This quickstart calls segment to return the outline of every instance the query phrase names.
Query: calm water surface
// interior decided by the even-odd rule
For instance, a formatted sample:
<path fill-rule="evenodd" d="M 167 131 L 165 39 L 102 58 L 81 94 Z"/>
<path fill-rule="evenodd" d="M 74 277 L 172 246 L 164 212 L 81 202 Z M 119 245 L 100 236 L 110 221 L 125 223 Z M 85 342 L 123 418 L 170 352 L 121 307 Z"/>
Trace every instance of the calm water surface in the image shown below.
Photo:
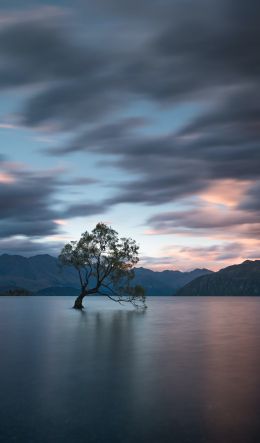
<path fill-rule="evenodd" d="M 60 443 L 94 442 L 103 443 L 137 443 L 141 442 L 160 443 L 201 443 L 260 443 L 260 298 L 153 298 L 148 300 L 149 309 L 144 313 L 95 297 L 87 299 L 87 308 L 84 314 L 71 309 L 73 300 L 68 297 L 8 298 L 1 297 L 0 305 L 0 441 L 6 443 L 12 442 L 27 443 L 33 442 Z"/>

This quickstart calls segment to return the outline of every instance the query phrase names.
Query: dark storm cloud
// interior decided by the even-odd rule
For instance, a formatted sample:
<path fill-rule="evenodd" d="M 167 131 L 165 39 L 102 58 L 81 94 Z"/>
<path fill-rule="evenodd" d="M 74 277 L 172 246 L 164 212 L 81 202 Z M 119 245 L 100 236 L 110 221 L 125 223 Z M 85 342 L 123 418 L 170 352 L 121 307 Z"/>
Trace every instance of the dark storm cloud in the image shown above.
<path fill-rule="evenodd" d="M 196 2 L 196 8 L 193 2 L 186 2 L 186 7 L 175 8 L 176 3 L 172 1 L 171 16 L 171 24 L 167 26 L 168 20 L 164 21 L 166 29 L 161 30 L 160 23 L 157 29 L 158 33 L 129 61 L 124 72 L 125 78 L 128 85 L 134 91 L 161 102 L 168 102 L 194 98 L 206 98 L 205 94 L 214 94 L 221 88 L 236 84 L 258 80 L 260 65 L 260 58 L 257 43 L 260 37 L 259 24 L 259 6 L 249 3 L 244 6 L 244 12 L 238 3 L 221 1 L 217 2 L 212 0 L 207 2 Z"/>
<path fill-rule="evenodd" d="M 122 100 L 118 97 L 118 92 L 112 90 L 110 91 L 102 79 L 95 78 L 91 79 L 80 79 L 74 81 L 62 82 L 58 85 L 49 86 L 40 93 L 35 95 L 27 104 L 24 110 L 24 117 L 21 123 L 32 127 L 47 123 L 56 125 L 59 130 L 73 130 L 78 127 L 88 123 L 93 123 L 95 120 L 104 116 L 110 111 L 117 108 L 119 104 Z"/>
<path fill-rule="evenodd" d="M 78 151 L 94 151 L 113 156 L 113 161 L 121 168 L 136 175 L 136 179 L 120 185 L 120 194 L 109 201 L 109 203 L 136 202 L 151 204 L 164 203 L 194 194 L 207 187 L 211 181 L 229 178 L 237 180 L 253 180 L 259 177 L 260 154 L 259 145 L 259 74 L 260 59 L 256 44 L 260 37 L 259 26 L 259 8 L 232 2 L 198 2 L 198 8 L 194 12 L 194 7 L 185 9 L 178 4 L 178 16 L 174 16 L 174 5 L 171 9 L 173 17 L 172 25 L 163 30 L 158 25 L 158 32 L 142 47 L 122 62 L 120 85 L 130 92 L 148 97 L 161 105 L 165 100 L 173 103 L 191 98 L 208 101 L 207 111 L 194 119 L 178 133 L 149 137 L 142 135 L 142 131 L 127 127 L 125 121 L 103 125 L 88 130 L 67 145 L 55 149 L 56 153 L 70 153 Z"/>
<path fill-rule="evenodd" d="M 220 135 L 227 136 L 234 127 L 238 130 L 233 139 L 235 143 L 244 143 L 247 141 L 258 140 L 259 132 L 260 105 L 259 103 L 260 95 L 257 82 L 243 87 L 239 86 L 226 91 L 219 101 L 206 112 L 193 119 L 191 123 L 187 125 L 183 129 L 179 131 L 179 135 L 184 135 L 184 136 L 200 134 L 201 132 L 208 133 L 221 129 Z"/>
<path fill-rule="evenodd" d="M 12 236 L 21 235 L 29 237 L 43 237 L 47 235 L 52 235 L 58 232 L 57 227 L 52 220 L 31 220 L 33 221 L 26 220 L 22 220 L 22 217 L 19 217 L 15 220 L 9 219 L 5 222 L 1 221 L 0 224 L 0 237 L 3 238 Z M 32 214 L 28 213 L 28 217 Z"/>
<path fill-rule="evenodd" d="M 126 203 L 142 203 L 150 205 L 158 205 L 175 201 L 181 197 L 185 197 L 200 191 L 206 186 L 202 177 L 196 182 L 190 178 L 189 172 L 191 174 L 193 169 L 192 165 L 184 171 L 179 170 L 179 174 L 171 175 L 165 175 L 161 170 L 161 177 L 151 180 L 154 173 L 158 177 L 158 171 L 155 164 L 153 166 L 153 172 L 151 169 L 149 175 L 143 179 L 126 183 L 128 184 L 121 184 L 121 193 L 116 196 L 109 199 L 107 203 L 111 204 Z"/>
<path fill-rule="evenodd" d="M 116 89 L 116 79 L 110 75 L 111 66 L 104 53 L 99 53 L 94 49 L 79 44 L 66 37 L 66 30 L 58 26 L 48 25 L 41 23 L 28 22 L 11 26 L 3 29 L 0 34 L 0 51 L 3 63 L 0 72 L 0 87 L 4 88 L 26 85 L 34 85 L 38 88 L 26 103 L 22 115 L 22 123 L 29 126 L 34 126 L 48 122 L 57 124 L 63 129 L 91 121 L 99 115 L 103 115 L 108 109 L 117 105 L 118 99 Z"/>
<path fill-rule="evenodd" d="M 11 181 L 6 183 L 0 183 L 0 204 L 1 210 L 0 237 L 6 237 L 16 235 L 24 235 L 35 236 L 50 235 L 57 232 L 57 226 L 53 220 L 57 217 L 57 213 L 52 207 L 54 200 L 53 196 L 56 190 L 56 182 L 50 177 L 38 177 L 31 173 L 23 171 L 16 171 Z"/>
<path fill-rule="evenodd" d="M 61 249 L 65 244 L 61 242 L 38 242 L 31 240 L 28 238 L 23 238 L 11 237 L 4 239 L 0 239 L 0 248 L 1 254 L 7 253 L 10 254 L 17 254 L 26 256 L 30 256 L 38 254 L 45 254 L 47 253 L 53 255 L 58 255 Z"/>
<path fill-rule="evenodd" d="M 205 208 L 199 208 L 195 209 L 180 211 L 174 211 L 153 216 L 149 219 L 149 223 L 159 229 L 164 227 L 175 228 L 202 229 L 214 229 L 219 227 L 222 228 L 249 223 L 258 223 L 259 221 L 256 213 L 253 219 L 251 214 L 249 215 L 243 212 L 238 213 L 230 212 L 230 213 L 218 211 L 213 209 Z"/>
<path fill-rule="evenodd" d="M 128 149 L 126 144 L 131 141 L 132 137 L 136 138 L 135 130 L 143 127 L 149 123 L 149 119 L 134 117 L 136 118 L 126 118 L 116 122 L 99 125 L 87 130 L 83 131 L 80 135 L 70 142 L 59 147 L 51 148 L 44 150 L 51 155 L 55 155 L 66 154 L 83 151 L 93 151 L 99 153 L 116 154 L 120 154 L 124 149 L 129 152 L 129 156 L 132 154 L 132 150 Z"/>
<path fill-rule="evenodd" d="M 118 160 L 118 164 L 127 171 L 142 174 L 136 180 L 126 184 L 122 184 L 120 194 L 115 198 L 115 202 L 137 201 L 150 204 L 161 203 L 175 201 L 181 197 L 195 195 L 210 185 L 213 180 L 230 179 L 239 180 L 254 180 L 259 176 L 260 152 L 258 142 L 240 144 L 232 143 L 229 136 L 221 140 L 218 136 L 202 136 L 195 141 L 186 140 L 182 141 L 173 138 L 171 142 L 166 139 L 157 140 L 157 147 L 155 142 L 138 143 L 135 147 L 136 156 L 131 155 L 128 151 Z M 216 139 L 220 140 L 216 146 Z"/>
<path fill-rule="evenodd" d="M 173 211 L 165 213 L 161 213 L 150 217 L 147 223 L 151 226 L 153 230 L 160 234 L 177 234 L 194 235 L 195 232 L 199 235 L 211 235 L 224 238 L 229 237 L 236 237 L 259 239 L 260 233 L 259 213 L 255 211 L 243 211 L 238 209 L 226 210 L 224 211 L 215 206 L 208 206 L 204 205 L 181 211 Z"/>
<path fill-rule="evenodd" d="M 141 134 L 142 120 L 125 120 L 109 125 L 102 125 L 86 132 L 67 145 L 49 150 L 52 154 L 82 151 L 99 153 L 104 156 L 111 156 L 112 160 L 118 167 L 136 175 L 136 179 L 120 185 L 120 194 L 110 199 L 108 203 L 137 202 L 151 204 L 158 204 L 170 202 L 179 198 L 195 194 L 207 188 L 211 182 L 223 179 L 246 180 L 254 180 L 259 176 L 260 154 L 258 139 L 258 129 L 256 124 L 241 124 L 242 109 L 237 110 L 239 117 L 235 119 L 235 111 L 223 121 L 220 108 L 213 126 L 211 121 L 212 117 L 211 113 L 197 119 L 197 123 L 193 128 L 189 125 L 176 134 L 149 137 Z"/>
<path fill-rule="evenodd" d="M 82 179 L 67 181 L 62 182 L 57 171 L 37 172 L 30 171 L 17 167 L 11 163 L 3 161 L 2 166 L 3 174 L 0 170 L 0 206 L 1 210 L 0 233 L 0 238 L 10 237 L 14 236 L 41 237 L 52 235 L 60 232 L 58 223 L 55 221 L 64 218 L 71 218 L 76 217 L 80 214 L 85 216 L 104 212 L 102 205 L 78 205 L 62 208 L 61 202 L 57 198 L 57 194 L 61 186 L 68 185 L 77 185 L 79 180 L 82 186 Z M 84 185 L 89 184 L 93 181 L 84 179 Z"/>
<path fill-rule="evenodd" d="M 240 203 L 239 208 L 245 210 L 254 211 L 258 211 L 259 215 L 259 221 L 260 219 L 260 197 L 259 199 L 260 193 L 260 181 L 257 181 L 257 182 L 253 184 L 244 197 Z"/>
<path fill-rule="evenodd" d="M 251 128 L 243 128 L 238 121 L 236 125 L 233 119 L 229 129 L 229 122 L 227 119 L 223 124 L 219 123 L 217 129 L 204 131 L 198 130 L 198 135 L 191 134 L 189 129 L 183 130 L 181 134 L 172 134 L 165 136 L 150 137 L 133 134 L 124 120 L 116 125 L 104 126 L 86 133 L 70 144 L 52 151 L 70 152 L 74 150 L 80 150 L 93 151 L 112 156 L 113 161 L 121 168 L 137 175 L 136 181 L 120 184 L 121 191 L 119 195 L 110 199 L 108 203 L 133 202 L 141 202 L 149 204 L 158 204 L 172 201 L 184 196 L 192 195 L 203 190 L 214 180 L 226 179 L 231 178 L 235 180 L 255 180 L 259 175 L 260 154 L 257 131 L 250 134 Z"/>
<path fill-rule="evenodd" d="M 200 166 L 197 159 L 191 157 L 187 163 L 187 156 L 181 152 L 177 145 L 173 136 L 168 136 L 148 138 L 144 137 L 134 131 L 139 127 L 140 129 L 146 122 L 141 119 L 125 119 L 120 122 L 109 125 L 103 125 L 92 130 L 88 131 L 64 147 L 51 149 L 48 151 L 55 155 L 60 152 L 65 153 L 76 151 L 91 151 L 102 154 L 111 155 L 113 159 L 119 167 L 124 169 L 131 173 L 135 173 L 139 175 L 137 180 L 121 185 L 121 193 L 108 201 L 107 204 L 111 204 L 127 202 L 142 202 L 150 204 L 158 204 L 167 202 L 179 197 L 187 195 L 203 188 L 209 177 L 207 173 L 203 174 L 200 170 L 200 175 L 196 183 L 193 178 L 195 169 Z"/>
<path fill-rule="evenodd" d="M 92 203 L 79 203 L 68 206 L 66 210 L 61 215 L 65 218 L 86 217 L 92 215 L 100 214 L 104 213 L 108 209 L 106 205 L 105 204 L 101 202 L 100 204 Z"/>
<path fill-rule="evenodd" d="M 43 21 L 38 23 L 30 22 L 19 24 L 19 23 L 3 29 L 0 34 L 0 49 L 6 70 L 16 64 L 22 68 L 17 74 L 17 83 L 18 85 L 26 79 L 28 83 L 37 83 L 43 81 L 53 81 L 57 80 L 61 81 L 77 79 L 86 75 L 90 77 L 95 74 L 100 62 L 98 57 L 93 50 L 86 47 L 82 48 L 71 43 L 66 37 L 66 30 L 52 25 L 46 25 Z M 5 80 L 10 82 L 10 86 L 16 86 L 15 76 Z M 3 82 L 3 75 L 0 80 Z M 22 81 L 19 80 L 21 74 Z"/>
<path fill-rule="evenodd" d="M 76 177 L 78 178 L 69 179 L 65 179 L 59 180 L 59 186 L 74 187 L 83 186 L 87 186 L 95 184 L 100 182 L 100 180 L 95 178 L 87 177 Z"/>
<path fill-rule="evenodd" d="M 5 27 L 0 36 L 0 49 L 4 62 L 0 72 L 0 84 L 12 86 L 42 82 L 42 90 L 36 93 L 27 104 L 24 114 L 24 123 L 30 126 L 53 120 L 57 122 L 63 127 L 91 122 L 127 104 L 132 99 L 147 97 L 159 103 L 190 99 L 193 94 L 197 97 L 206 93 L 213 94 L 215 88 L 221 88 L 236 84 L 241 85 L 258 79 L 260 59 L 257 43 L 260 37 L 259 24 L 259 8 L 250 2 L 243 9 L 239 3 L 210 1 L 198 1 L 195 9 L 191 2 L 186 2 L 184 7 L 180 2 L 165 2 L 164 6 L 167 13 L 162 13 L 163 8 L 160 2 L 154 2 L 154 14 L 150 14 L 151 5 L 144 1 L 135 13 L 132 5 L 124 5 L 124 16 L 121 20 L 121 31 L 124 35 L 131 26 L 123 27 L 123 23 L 127 24 L 127 10 L 130 15 L 130 25 L 140 20 L 139 11 L 149 11 L 143 23 L 150 37 L 132 51 L 127 47 L 115 47 L 119 39 L 111 34 L 106 46 L 101 48 L 85 35 L 81 40 L 67 35 L 64 23 L 56 26 L 31 22 Z M 157 27 L 153 20 L 157 15 Z M 119 3 L 115 3 L 119 12 L 120 8 Z M 114 10 L 115 18 L 119 14 Z"/>

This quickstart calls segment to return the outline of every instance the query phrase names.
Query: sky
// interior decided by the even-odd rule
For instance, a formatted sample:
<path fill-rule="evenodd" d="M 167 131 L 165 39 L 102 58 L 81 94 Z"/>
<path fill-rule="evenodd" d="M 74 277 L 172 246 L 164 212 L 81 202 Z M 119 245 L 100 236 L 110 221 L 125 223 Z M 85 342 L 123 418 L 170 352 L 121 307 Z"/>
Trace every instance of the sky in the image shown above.
<path fill-rule="evenodd" d="M 79 238 L 83 231 L 92 229 L 100 221 L 108 223 L 122 235 L 135 238 L 140 247 L 140 265 L 158 270 L 167 269 L 187 270 L 205 267 L 215 270 L 249 259 L 260 259 L 260 137 L 260 5 L 258 0 L 123 0 L 23 1 L 1 0 L 0 15 L 0 249 L 2 253 L 30 255 L 47 253 L 57 255 L 65 243 Z"/>

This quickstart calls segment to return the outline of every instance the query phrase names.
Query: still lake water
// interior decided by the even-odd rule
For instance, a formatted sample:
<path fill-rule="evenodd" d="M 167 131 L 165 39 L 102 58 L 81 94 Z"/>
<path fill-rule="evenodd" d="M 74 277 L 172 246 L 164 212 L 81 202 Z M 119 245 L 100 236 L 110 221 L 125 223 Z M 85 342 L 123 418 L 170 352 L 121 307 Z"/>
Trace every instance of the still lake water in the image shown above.
<path fill-rule="evenodd" d="M 94 296 L 86 301 L 87 308 L 84 314 L 70 309 L 74 300 L 69 297 L 2 298 L 0 305 L 0 441 L 6 443 L 12 442 L 25 443 L 79 443 L 137 443 L 141 442 L 160 443 L 234 443 L 259 443 L 260 437 L 260 298 L 148 298 L 148 308 L 145 313 L 136 311 L 129 306 L 122 307 L 112 302 Z"/>

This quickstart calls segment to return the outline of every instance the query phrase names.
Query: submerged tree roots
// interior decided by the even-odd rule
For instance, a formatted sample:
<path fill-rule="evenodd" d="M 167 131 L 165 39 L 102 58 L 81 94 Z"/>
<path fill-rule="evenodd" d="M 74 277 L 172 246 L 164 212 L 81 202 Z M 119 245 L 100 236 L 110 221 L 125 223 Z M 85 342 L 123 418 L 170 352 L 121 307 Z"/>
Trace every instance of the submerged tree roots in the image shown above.
<path fill-rule="evenodd" d="M 85 309 L 84 308 L 84 307 L 82 303 L 83 299 L 81 296 L 78 296 L 75 301 L 74 304 L 73 308 L 79 310 Z"/>

